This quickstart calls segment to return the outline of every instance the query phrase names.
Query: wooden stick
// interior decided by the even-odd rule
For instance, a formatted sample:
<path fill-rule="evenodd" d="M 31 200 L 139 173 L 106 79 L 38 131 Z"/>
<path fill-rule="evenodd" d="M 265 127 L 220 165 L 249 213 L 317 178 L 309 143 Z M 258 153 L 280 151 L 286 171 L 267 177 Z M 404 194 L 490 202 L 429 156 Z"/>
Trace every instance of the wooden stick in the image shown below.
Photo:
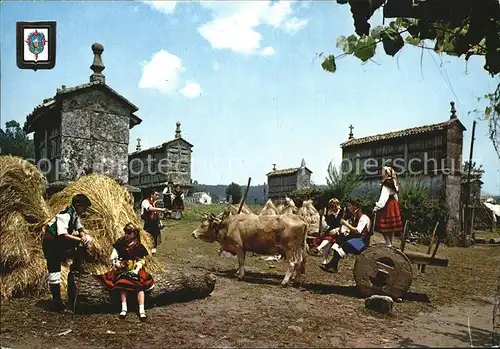
<path fill-rule="evenodd" d="M 437 229 L 439 224 L 439 220 L 435 225 L 428 249 L 427 254 L 429 254 L 431 253 L 432 245 L 436 235 Z M 425 265 L 421 265 L 420 268 L 421 273 L 425 273 Z"/>
<path fill-rule="evenodd" d="M 407 233 L 408 231 L 409 221 L 407 220 L 406 219 L 403 231 L 401 243 L 400 248 L 401 251 L 403 252 L 405 248 L 406 238 Z"/>
<path fill-rule="evenodd" d="M 318 236 L 321 237 L 322 233 L 322 223 L 324 211 L 324 208 L 322 208 L 320 214 L 319 224 L 318 231 Z"/>
<path fill-rule="evenodd" d="M 247 197 L 251 181 L 251 177 L 248 178 L 248 183 L 243 197 L 240 204 L 238 211 L 238 213 L 239 215 L 241 211 L 244 203 Z"/>

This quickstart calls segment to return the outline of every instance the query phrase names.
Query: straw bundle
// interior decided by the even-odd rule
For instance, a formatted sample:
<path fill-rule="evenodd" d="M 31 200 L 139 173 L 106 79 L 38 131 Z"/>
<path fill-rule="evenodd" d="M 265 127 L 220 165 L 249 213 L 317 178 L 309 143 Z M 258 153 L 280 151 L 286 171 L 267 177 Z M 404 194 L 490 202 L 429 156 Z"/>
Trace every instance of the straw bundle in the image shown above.
<path fill-rule="evenodd" d="M 279 204 L 276 208 L 276 209 L 278 213 L 279 214 L 280 214 L 284 211 L 285 207 L 283 204 Z"/>
<path fill-rule="evenodd" d="M 240 213 L 243 214 L 253 214 L 253 213 L 248 207 L 246 204 L 247 203 L 243 203 L 242 209 Z M 237 205 L 234 204 L 230 206 L 230 212 L 232 215 L 237 214 L 238 214 L 239 206 L 239 204 Z"/>
<path fill-rule="evenodd" d="M 43 198 L 46 188 L 46 181 L 43 175 L 35 166 L 20 158 L 9 156 L 0 156 L 0 275 L 2 280 L 0 287 L 2 299 L 8 299 L 15 295 L 39 294 L 46 289 L 46 266 L 42 250 L 41 243 L 43 232 L 41 228 L 44 222 L 50 219 L 49 210 Z"/>
<path fill-rule="evenodd" d="M 307 200 L 303 202 L 303 203 L 297 214 L 308 224 L 311 225 L 318 225 L 319 223 L 320 216 L 318 212 L 315 208 L 312 200 Z"/>
<path fill-rule="evenodd" d="M 295 205 L 293 201 L 289 201 L 291 202 L 285 206 L 283 210 L 279 211 L 282 213 L 280 214 L 297 214 L 298 210 L 298 209 Z"/>
<path fill-rule="evenodd" d="M 94 239 L 93 243 L 85 260 L 85 270 L 93 274 L 101 274 L 109 270 L 109 259 L 112 249 L 112 244 L 123 235 L 123 228 L 129 221 L 141 227 L 140 219 L 131 205 L 129 192 L 114 180 L 106 176 L 94 174 L 81 177 L 51 198 L 48 205 L 54 214 L 58 213 L 70 203 L 73 196 L 80 193 L 84 194 L 91 200 L 92 206 L 87 210 L 88 217 L 82 222 L 86 230 Z M 156 272 L 164 270 L 157 260 L 149 254 L 146 266 L 150 272 Z M 140 228 L 140 238 L 146 249 L 150 252 L 153 245 L 151 236 Z"/>
<path fill-rule="evenodd" d="M 279 213 L 277 209 L 271 200 L 272 199 L 268 199 L 265 204 L 260 213 L 259 212 L 259 216 L 270 215 L 279 215 Z"/>

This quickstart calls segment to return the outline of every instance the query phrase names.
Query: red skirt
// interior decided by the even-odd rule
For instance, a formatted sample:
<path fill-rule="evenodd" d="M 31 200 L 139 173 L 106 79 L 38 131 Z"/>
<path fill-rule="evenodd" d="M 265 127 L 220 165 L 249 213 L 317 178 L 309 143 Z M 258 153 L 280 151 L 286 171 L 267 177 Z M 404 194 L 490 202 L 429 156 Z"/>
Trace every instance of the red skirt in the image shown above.
<path fill-rule="evenodd" d="M 401 214 L 398 201 L 394 198 L 390 198 L 387 202 L 385 206 L 382 210 L 376 212 L 375 231 L 383 234 L 388 233 L 402 232 L 403 228 Z"/>
<path fill-rule="evenodd" d="M 321 237 L 314 237 L 313 239 L 313 243 L 314 247 L 318 247 L 321 243 L 323 240 L 327 240 L 330 242 L 334 243 L 336 242 L 336 238 L 334 236 L 328 235 L 327 236 Z"/>
<path fill-rule="evenodd" d="M 144 270 L 142 267 L 137 274 L 127 273 L 121 273 L 113 269 L 104 274 L 95 276 L 98 281 L 106 288 L 111 291 L 124 291 L 135 292 L 146 291 L 154 287 L 154 280 L 151 275 Z"/>

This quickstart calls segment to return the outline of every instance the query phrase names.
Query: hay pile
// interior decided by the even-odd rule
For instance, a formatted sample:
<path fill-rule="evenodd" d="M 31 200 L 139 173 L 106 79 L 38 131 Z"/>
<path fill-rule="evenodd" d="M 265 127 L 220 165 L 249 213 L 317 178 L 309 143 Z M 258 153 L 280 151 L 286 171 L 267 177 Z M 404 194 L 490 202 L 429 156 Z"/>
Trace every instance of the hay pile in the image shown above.
<path fill-rule="evenodd" d="M 318 212 L 314 206 L 312 200 L 305 200 L 302 205 L 298 211 L 297 215 L 301 217 L 308 225 L 318 226 L 319 224 L 320 216 Z"/>
<path fill-rule="evenodd" d="M 246 204 L 247 203 L 243 203 L 242 209 L 240 213 L 241 214 L 254 214 L 248 207 Z M 238 214 L 239 206 L 239 205 L 234 204 L 230 206 L 230 213 L 233 215 Z"/>
<path fill-rule="evenodd" d="M 279 214 L 280 214 L 284 211 L 285 207 L 283 204 L 279 204 L 276 208 L 276 209 L 278 213 Z"/>
<path fill-rule="evenodd" d="M 43 198 L 47 185 L 46 180 L 37 167 L 18 157 L 6 156 L 0 156 L 0 274 L 1 278 L 0 289 L 2 299 L 7 299 L 13 296 L 37 295 L 46 290 L 46 277 L 47 273 L 41 245 L 43 234 L 42 226 L 50 219 L 50 213 Z"/>
<path fill-rule="evenodd" d="M 298 213 L 298 209 L 293 201 L 294 200 L 290 200 L 290 202 L 279 212 L 282 214 L 296 214 Z"/>
<path fill-rule="evenodd" d="M 271 200 L 272 199 L 268 199 L 265 204 L 260 213 L 259 212 L 259 216 L 270 215 L 279 215 L 279 213 L 277 209 Z"/>
<path fill-rule="evenodd" d="M 54 214 L 61 211 L 70 203 L 73 196 L 79 193 L 85 194 L 91 201 L 92 205 L 87 212 L 88 217 L 82 220 L 85 229 L 94 239 L 92 246 L 88 251 L 89 255 L 85 259 L 85 271 L 95 274 L 101 274 L 109 270 L 109 259 L 112 249 L 112 244 L 123 235 L 123 228 L 129 221 L 141 227 L 140 234 L 141 241 L 149 252 L 153 246 L 151 236 L 142 229 L 141 221 L 130 202 L 130 195 L 126 188 L 119 185 L 114 179 L 101 175 L 94 174 L 81 177 L 76 181 L 67 186 L 64 190 L 52 196 L 48 204 Z M 163 270 L 159 262 L 150 254 L 146 263 L 146 268 L 151 272 L 158 272 Z"/>

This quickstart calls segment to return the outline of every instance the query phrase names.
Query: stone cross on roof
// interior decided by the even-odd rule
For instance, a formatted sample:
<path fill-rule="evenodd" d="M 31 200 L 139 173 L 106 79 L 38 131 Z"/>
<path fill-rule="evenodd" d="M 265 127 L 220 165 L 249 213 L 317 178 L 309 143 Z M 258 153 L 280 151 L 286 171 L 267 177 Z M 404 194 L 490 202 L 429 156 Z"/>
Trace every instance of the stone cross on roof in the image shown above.
<path fill-rule="evenodd" d="M 278 164 L 273 164 L 273 171 L 276 171 L 277 169 L 276 165 Z"/>
<path fill-rule="evenodd" d="M 141 143 L 141 138 L 137 138 L 136 141 L 137 139 L 136 151 L 140 151 L 141 150 L 141 146 L 140 141 Z"/>
<path fill-rule="evenodd" d="M 349 139 L 353 139 L 354 138 L 353 135 L 352 129 L 353 131 L 354 127 L 352 125 L 352 123 L 349 127 L 350 131 L 349 135 Z"/>
<path fill-rule="evenodd" d="M 103 53 L 104 49 L 102 45 L 98 43 L 94 43 L 91 47 L 94 54 L 94 58 L 93 63 L 90 67 L 90 69 L 94 72 L 90 77 L 90 82 L 92 82 L 96 81 L 104 84 L 105 82 L 105 77 L 102 73 L 102 72 L 105 68 L 105 67 L 102 61 L 101 54 Z"/>

